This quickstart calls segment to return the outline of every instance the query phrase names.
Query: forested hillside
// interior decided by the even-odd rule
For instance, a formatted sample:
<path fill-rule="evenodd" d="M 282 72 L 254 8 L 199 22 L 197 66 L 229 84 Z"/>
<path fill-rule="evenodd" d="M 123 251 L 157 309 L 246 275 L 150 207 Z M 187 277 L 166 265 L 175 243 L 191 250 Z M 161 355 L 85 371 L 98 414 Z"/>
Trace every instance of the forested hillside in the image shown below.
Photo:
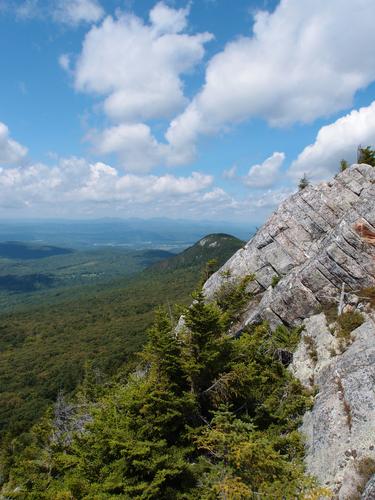
<path fill-rule="evenodd" d="M 56 296 L 57 298 L 64 289 L 85 285 L 110 283 L 121 278 L 134 275 L 157 262 L 174 256 L 174 254 L 161 249 L 132 250 L 121 247 L 109 247 L 79 250 L 18 242 L 0 243 L 0 309 L 13 311 L 14 307 L 34 305 L 47 302 Z"/>
<path fill-rule="evenodd" d="M 113 282 L 107 285 L 67 288 L 53 294 L 43 296 L 43 303 L 12 313 L 4 313 L 0 317 L 0 431 L 3 435 L 8 432 L 12 435 L 24 432 L 31 423 L 41 415 L 47 405 L 55 400 L 58 392 L 71 393 L 82 379 L 85 362 L 93 359 L 95 368 L 104 380 L 120 368 L 130 371 L 135 352 L 140 350 L 145 340 L 147 327 L 152 323 L 154 307 L 176 303 L 187 304 L 205 266 L 205 259 L 185 261 L 183 266 L 175 265 L 159 268 L 151 268 L 133 277 Z M 209 260 L 215 258 L 218 266 L 226 261 L 244 243 L 232 237 L 216 235 L 210 237 L 217 242 L 204 256 Z M 201 247 L 198 243 L 192 251 L 194 255 Z M 171 260 L 180 261 L 178 255 Z"/>
<path fill-rule="evenodd" d="M 200 289 L 194 294 L 194 305 L 184 310 L 185 326 L 175 335 L 176 317 L 171 316 L 168 309 L 157 312 L 154 324 L 148 331 L 148 342 L 138 358 L 137 370 L 106 386 L 100 383 L 92 369 L 88 370 L 76 397 L 70 401 L 60 396 L 55 406 L 26 437 L 14 440 L 3 449 L 2 474 L 6 482 L 2 490 L 7 498 L 83 499 L 120 497 L 126 499 L 250 499 L 258 496 L 266 498 L 318 498 L 323 490 L 316 488 L 313 479 L 304 476 L 302 441 L 297 431 L 301 417 L 312 402 L 312 395 L 286 370 L 277 354 L 280 349 L 293 350 L 298 342 L 300 330 L 288 330 L 283 327 L 272 333 L 266 324 L 247 329 L 239 339 L 231 340 L 227 335 L 228 327 L 237 320 L 250 296 L 245 287 L 254 277 L 246 276 L 238 286 L 225 286 L 214 303 L 206 304 Z"/>

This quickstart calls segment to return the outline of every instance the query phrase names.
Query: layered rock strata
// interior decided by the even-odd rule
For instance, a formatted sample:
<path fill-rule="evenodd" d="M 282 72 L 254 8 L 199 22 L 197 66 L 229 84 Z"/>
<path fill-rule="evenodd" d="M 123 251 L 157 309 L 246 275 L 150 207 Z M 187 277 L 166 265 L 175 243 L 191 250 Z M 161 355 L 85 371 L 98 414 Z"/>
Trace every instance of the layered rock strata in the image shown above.
<path fill-rule="evenodd" d="M 367 165 L 355 165 L 341 173 L 331 182 L 308 187 L 287 199 L 249 242 L 241 249 L 216 273 L 205 283 L 204 291 L 208 299 L 213 298 L 225 279 L 235 281 L 251 273 L 256 279 L 248 286 L 255 299 L 250 303 L 243 322 L 247 324 L 265 319 L 273 326 L 282 322 L 288 325 L 296 324 L 320 309 L 322 305 L 338 299 L 343 283 L 348 291 L 375 285 L 375 247 L 366 241 L 357 231 L 358 223 L 375 233 L 375 168 Z M 270 286 L 276 279 L 280 279 L 275 287 Z"/>
<path fill-rule="evenodd" d="M 205 283 L 204 292 L 208 300 L 213 299 L 224 283 L 238 282 L 249 274 L 255 277 L 248 287 L 253 296 L 240 322 L 233 329 L 232 334 L 239 332 L 249 324 L 267 319 L 272 327 L 282 323 L 289 325 L 304 323 L 305 328 L 290 369 L 303 384 L 317 391 L 313 409 L 304 416 L 302 431 L 306 439 L 306 470 L 317 478 L 321 484 L 330 487 L 338 500 L 375 499 L 375 317 L 359 290 L 375 286 L 375 168 L 364 164 L 352 166 L 330 182 L 308 187 L 287 199 L 249 242 Z M 324 311 L 327 305 L 360 310 L 364 315 L 364 323 L 352 332 L 345 345 L 334 336 L 333 325 L 328 325 Z"/>

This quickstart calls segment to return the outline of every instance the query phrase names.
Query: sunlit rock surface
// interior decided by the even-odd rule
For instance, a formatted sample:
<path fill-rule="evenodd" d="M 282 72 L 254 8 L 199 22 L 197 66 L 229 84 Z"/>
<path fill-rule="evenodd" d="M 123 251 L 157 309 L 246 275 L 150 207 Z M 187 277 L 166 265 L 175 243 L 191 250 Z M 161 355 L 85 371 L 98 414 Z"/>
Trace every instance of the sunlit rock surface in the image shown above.
<path fill-rule="evenodd" d="M 375 247 L 365 243 L 355 229 L 355 225 L 362 221 L 369 229 L 375 231 L 375 168 L 365 165 L 354 165 L 330 182 L 308 187 L 287 199 L 242 250 L 241 249 L 216 273 L 206 283 L 204 288 L 207 298 L 213 297 L 225 279 L 237 280 L 248 274 L 255 274 L 255 281 L 249 285 L 257 298 L 249 306 L 244 323 L 255 322 L 265 318 L 273 325 L 283 322 L 289 325 L 296 324 L 320 309 L 320 305 L 328 302 L 339 293 L 343 282 L 348 290 L 355 290 L 359 287 L 371 286 L 375 284 Z M 270 286 L 275 275 L 281 278 L 279 282 L 274 288 Z"/>

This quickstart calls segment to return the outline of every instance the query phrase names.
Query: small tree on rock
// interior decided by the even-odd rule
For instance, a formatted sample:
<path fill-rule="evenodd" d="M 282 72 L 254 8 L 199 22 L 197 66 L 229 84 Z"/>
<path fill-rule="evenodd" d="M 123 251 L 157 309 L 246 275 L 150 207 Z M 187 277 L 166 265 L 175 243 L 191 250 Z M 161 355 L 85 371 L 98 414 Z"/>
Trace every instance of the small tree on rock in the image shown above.
<path fill-rule="evenodd" d="M 300 180 L 298 186 L 300 191 L 301 190 L 302 190 L 309 186 L 310 183 L 305 173 L 304 175 Z"/>
<path fill-rule="evenodd" d="M 349 168 L 349 162 L 348 164 L 347 160 L 343 159 L 340 162 L 340 171 L 342 172 Z"/>
<path fill-rule="evenodd" d="M 357 162 L 360 164 L 367 164 L 373 166 L 375 166 L 375 150 L 374 150 L 369 146 L 368 146 L 364 148 L 360 146 L 358 149 L 358 155 Z"/>

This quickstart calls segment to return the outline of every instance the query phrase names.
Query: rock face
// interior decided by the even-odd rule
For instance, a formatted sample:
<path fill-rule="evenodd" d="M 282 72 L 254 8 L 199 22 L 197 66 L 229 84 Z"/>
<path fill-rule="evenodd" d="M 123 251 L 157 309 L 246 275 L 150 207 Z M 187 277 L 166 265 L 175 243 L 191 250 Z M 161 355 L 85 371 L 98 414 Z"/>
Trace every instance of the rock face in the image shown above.
<path fill-rule="evenodd" d="M 366 314 L 364 323 L 351 334 L 352 342 L 343 353 L 337 355 L 337 340 L 329 331 L 324 313 L 305 320 L 304 337 L 310 337 L 316 347 L 313 358 L 309 352 L 311 341 L 307 344 L 303 339 L 296 352 L 290 369 L 305 385 L 314 384 L 318 390 L 313 409 L 304 416 L 302 431 L 306 439 L 306 460 L 307 470 L 316 477 L 322 484 L 330 487 L 340 500 L 359 499 L 367 482 L 375 471 L 375 320 L 372 314 Z"/>
<path fill-rule="evenodd" d="M 301 340 L 289 369 L 307 386 L 316 387 L 318 391 L 313 409 L 304 416 L 302 431 L 306 438 L 306 471 L 316 476 L 320 483 L 331 488 L 338 500 L 375 499 L 375 395 L 375 315 L 369 308 L 364 314 L 365 322 L 351 334 L 351 339 L 344 348 L 332 333 L 322 312 L 327 304 L 338 304 L 341 296 L 361 310 L 363 305 L 355 294 L 360 289 L 375 286 L 375 244 L 362 232 L 375 233 L 375 168 L 367 165 L 353 165 L 330 182 L 308 187 L 286 200 L 252 239 L 205 283 L 204 292 L 208 300 L 213 299 L 225 281 L 236 282 L 250 274 L 255 276 L 248 289 L 253 295 L 241 321 L 236 327 L 238 331 L 248 324 L 268 319 L 271 326 L 279 324 L 294 325 L 303 322 L 305 326 Z M 341 294 L 343 285 L 346 295 Z"/>
<path fill-rule="evenodd" d="M 361 500 L 371 500 L 375 498 L 375 475 L 374 475 L 367 484 L 365 490 L 362 495 L 361 498 Z"/>
<path fill-rule="evenodd" d="M 320 309 L 322 305 L 337 298 L 343 282 L 348 290 L 375 285 L 375 247 L 365 242 L 355 230 L 355 225 L 361 222 L 375 232 L 375 168 L 365 165 L 354 165 L 340 174 L 331 182 L 307 187 L 284 202 L 257 234 L 205 283 L 204 291 L 208 299 L 213 298 L 223 282 L 223 276 L 231 280 L 236 280 L 248 274 L 255 274 L 255 281 L 249 285 L 256 298 L 249 305 L 244 324 L 266 319 L 273 325 L 281 323 L 292 325 L 301 321 Z M 275 287 L 270 286 L 274 277 L 281 278 Z"/>

